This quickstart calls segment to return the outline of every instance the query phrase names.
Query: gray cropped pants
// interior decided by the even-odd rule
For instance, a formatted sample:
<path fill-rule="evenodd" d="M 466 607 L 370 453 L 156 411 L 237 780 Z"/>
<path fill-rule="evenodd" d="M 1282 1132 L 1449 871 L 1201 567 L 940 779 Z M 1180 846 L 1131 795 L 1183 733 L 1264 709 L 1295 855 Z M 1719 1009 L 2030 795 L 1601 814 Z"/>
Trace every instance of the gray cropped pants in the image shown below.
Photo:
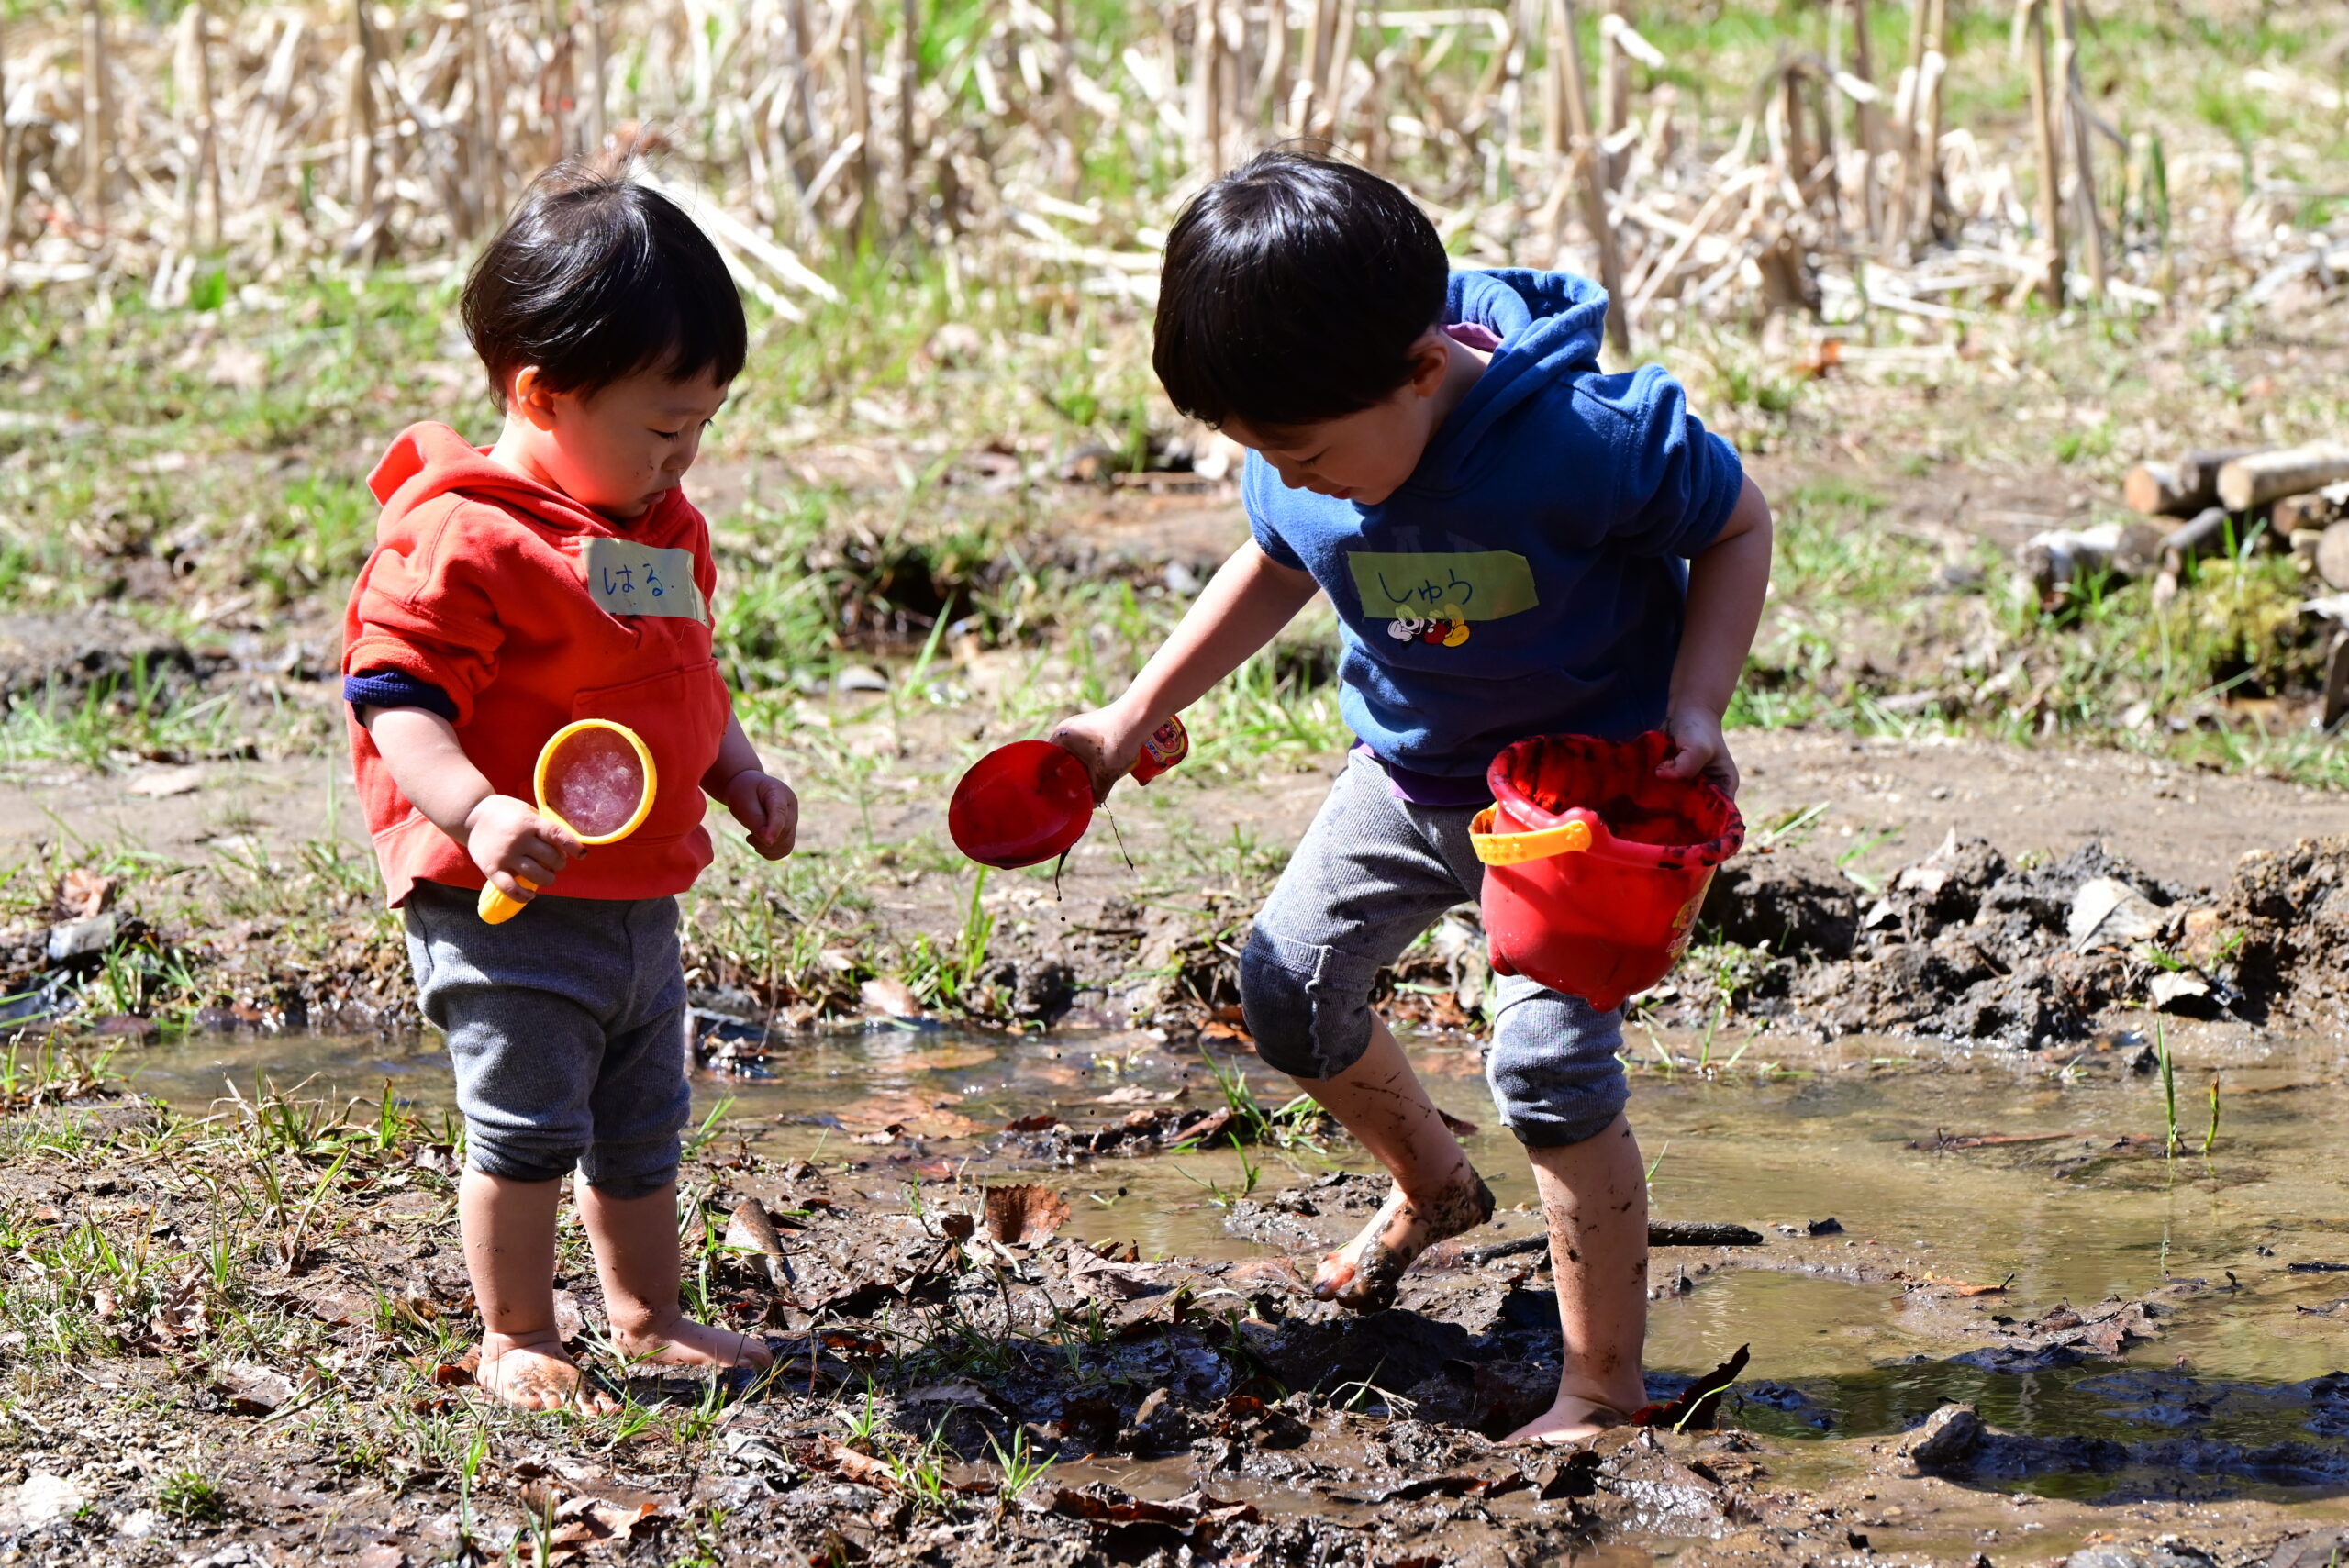
<path fill-rule="evenodd" d="M 1352 755 L 1254 923 L 1240 963 L 1243 1008 L 1259 1053 L 1267 1063 L 1297 1078 L 1318 1079 L 1342 1073 L 1367 1050 L 1372 1023 L 1369 998 L 1376 974 L 1451 907 L 1479 898 L 1483 872 L 1468 831 L 1476 808 L 1422 806 L 1400 799 L 1375 758 Z M 1543 1149 L 1578 1143 L 1601 1132 L 1624 1110 L 1630 1090 L 1619 1054 L 1621 1018 L 1520 977 L 1496 977 L 1486 1007 L 1493 1026 L 1486 1073 L 1500 1118 L 1524 1145 Z"/>
<path fill-rule="evenodd" d="M 541 895 L 505 925 L 485 925 L 475 913 L 477 892 L 418 881 L 404 904 L 408 946 L 424 1016 L 446 1034 L 468 1139 L 468 1164 L 484 1173 L 523 1181 L 553 1181 L 575 1167 L 598 1192 L 621 1200 L 646 1195 L 675 1180 L 691 1096 L 686 1075 L 687 995 L 681 965 L 676 899 L 607 900 Z"/>

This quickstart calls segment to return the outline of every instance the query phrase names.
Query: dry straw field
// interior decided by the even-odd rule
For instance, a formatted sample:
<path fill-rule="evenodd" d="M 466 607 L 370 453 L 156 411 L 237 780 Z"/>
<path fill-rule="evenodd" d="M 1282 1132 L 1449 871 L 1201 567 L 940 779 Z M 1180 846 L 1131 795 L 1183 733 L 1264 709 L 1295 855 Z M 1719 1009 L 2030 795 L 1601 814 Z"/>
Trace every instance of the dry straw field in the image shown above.
<path fill-rule="evenodd" d="M 637 126 L 653 135 L 662 178 L 690 188 L 749 292 L 789 318 L 841 249 L 906 234 L 939 247 L 958 271 L 1148 298 L 1156 228 L 1199 177 L 1280 138 L 1325 138 L 1411 183 L 1466 259 L 1587 270 L 1616 291 L 1618 334 L 1668 333 L 1675 317 L 1746 318 L 1790 309 L 1890 329 L 1880 354 L 2026 300 L 2210 307 L 2349 262 L 2295 227 L 2314 190 L 2254 138 L 2161 116 L 2175 55 L 2153 49 L 2125 5 L 2099 22 L 2076 0 L 1920 0 L 1910 8 L 1822 0 L 1728 28 L 1720 8 L 1577 0 L 1385 10 L 1361 0 L 1156 0 L 1126 7 L 1074 0 L 368 0 L 332 8 L 194 1 L 130 10 L 87 0 L 4 12 L 0 221 L 15 284 L 111 277 L 164 305 L 296 264 L 447 264 L 547 160 Z M 2278 117 L 2338 125 L 2344 102 L 2335 57 L 2226 64 L 2229 85 Z"/>

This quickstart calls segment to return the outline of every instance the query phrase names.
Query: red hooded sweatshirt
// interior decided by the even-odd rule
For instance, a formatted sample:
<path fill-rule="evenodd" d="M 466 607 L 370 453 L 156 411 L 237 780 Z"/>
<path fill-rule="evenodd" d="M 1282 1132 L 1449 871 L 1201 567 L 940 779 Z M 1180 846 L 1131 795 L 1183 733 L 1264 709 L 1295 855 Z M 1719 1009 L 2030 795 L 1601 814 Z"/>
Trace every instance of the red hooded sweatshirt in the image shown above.
<path fill-rule="evenodd" d="M 532 800 L 534 763 L 544 740 L 574 717 L 607 717 L 634 728 L 653 753 L 659 780 L 654 806 L 635 833 L 574 862 L 550 889 L 556 895 L 619 899 L 669 895 L 688 888 L 713 856 L 704 817 L 703 777 L 716 762 L 731 703 L 712 655 L 711 599 L 716 577 L 705 518 L 674 489 L 640 518 L 617 525 L 560 492 L 508 471 L 441 424 L 418 424 L 401 434 L 369 478 L 383 508 L 375 544 L 346 608 L 343 674 L 395 669 L 441 689 L 454 704 L 456 738 L 497 793 Z M 392 906 L 400 906 L 417 879 L 477 889 L 484 880 L 464 850 L 425 817 L 398 789 L 367 730 L 348 716 L 359 793 Z"/>

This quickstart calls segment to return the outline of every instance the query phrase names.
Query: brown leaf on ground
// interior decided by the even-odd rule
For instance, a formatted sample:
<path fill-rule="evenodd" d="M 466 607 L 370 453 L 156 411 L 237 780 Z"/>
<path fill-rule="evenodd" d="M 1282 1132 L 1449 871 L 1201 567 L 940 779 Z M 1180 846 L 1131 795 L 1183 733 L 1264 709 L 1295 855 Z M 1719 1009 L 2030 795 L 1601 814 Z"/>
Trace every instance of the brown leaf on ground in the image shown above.
<path fill-rule="evenodd" d="M 1071 1207 L 1064 1196 L 1051 1188 L 1035 1184 L 995 1185 L 985 1189 L 985 1225 L 989 1237 L 1006 1245 L 1033 1245 L 1055 1234 L 1071 1218 Z"/>
<path fill-rule="evenodd" d="M 119 885 L 119 878 L 101 874 L 86 868 L 76 867 L 69 870 L 61 877 L 54 896 L 53 910 L 55 917 L 62 922 L 90 918 L 103 912 L 111 902 Z"/>
<path fill-rule="evenodd" d="M 218 1389 L 234 1413 L 251 1416 L 272 1414 L 293 1402 L 299 1393 L 294 1381 L 285 1374 L 256 1363 L 231 1363 L 219 1369 Z"/>
<path fill-rule="evenodd" d="M 894 1473 L 886 1463 L 835 1441 L 829 1443 L 827 1454 L 835 1470 L 841 1477 L 853 1483 L 885 1490 L 894 1489 L 896 1482 Z"/>
<path fill-rule="evenodd" d="M 586 1555 L 590 1548 L 601 1545 L 625 1545 L 661 1508 L 652 1502 L 617 1503 L 595 1496 L 576 1496 L 566 1501 L 554 1509 L 555 1527 L 550 1535 L 555 1562 Z"/>
<path fill-rule="evenodd" d="M 1043 1112 L 1017 1118 L 1005 1124 L 1003 1130 L 1009 1132 L 1035 1132 L 1045 1131 L 1062 1125 L 1060 1118 L 1054 1113 Z"/>

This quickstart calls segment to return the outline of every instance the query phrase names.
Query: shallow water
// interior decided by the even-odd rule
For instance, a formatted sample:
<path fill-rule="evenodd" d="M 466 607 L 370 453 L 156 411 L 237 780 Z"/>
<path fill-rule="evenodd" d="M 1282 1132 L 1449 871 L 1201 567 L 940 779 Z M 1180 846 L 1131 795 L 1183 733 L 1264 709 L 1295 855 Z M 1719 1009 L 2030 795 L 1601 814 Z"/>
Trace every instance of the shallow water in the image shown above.
<path fill-rule="evenodd" d="M 1969 1072 L 1872 1060 L 1849 1044 L 1806 1070 L 1764 1079 L 1642 1074 L 1633 1100 L 1659 1218 L 1745 1222 L 1768 1234 L 1833 1217 L 1843 1232 L 1809 1251 L 1814 1273 L 1742 1267 L 1705 1277 L 1652 1309 L 1648 1362 L 1657 1372 L 1698 1372 L 1743 1342 L 1754 1351 L 1737 1422 L 1789 1438 L 1898 1431 L 1948 1398 L 1974 1401 L 1995 1426 L 2018 1432 L 2142 1440 L 2188 1435 L 2252 1445 L 2311 1437 L 2308 1399 L 2270 1394 L 2349 1364 L 2349 1317 L 2315 1313 L 2349 1296 L 2349 1273 L 2292 1273 L 2289 1263 L 2349 1262 L 2349 1162 L 2338 1153 L 2349 1095 L 2339 1081 L 2280 1067 L 2228 1070 L 2221 1129 L 2210 1156 L 2161 1157 L 2165 1106 L 2157 1082 L 2114 1065 L 2069 1082 L 1991 1065 Z M 1005 1035 L 879 1028 L 793 1042 L 776 1053 L 769 1079 L 696 1079 L 696 1116 L 719 1108 L 726 1129 L 774 1156 L 856 1160 L 868 1190 L 887 1196 L 918 1178 L 1041 1179 L 1069 1192 L 1075 1236 L 1135 1240 L 1147 1253 L 1232 1258 L 1266 1251 L 1225 1231 L 1223 1203 L 1245 1189 L 1252 1160 L 1260 1196 L 1330 1168 L 1367 1169 L 1362 1151 L 1343 1144 L 1323 1158 L 1264 1151 L 1096 1160 L 1042 1171 L 985 1148 L 1007 1120 L 1049 1108 L 1074 1122 L 1105 1121 L 1170 1096 L 1222 1103 L 1207 1065 L 1136 1034 Z M 446 1060 L 431 1039 L 206 1037 L 120 1059 L 144 1090 L 186 1106 L 206 1104 L 231 1080 L 248 1096 L 265 1080 L 313 1095 L 375 1099 L 384 1086 L 419 1105 L 451 1102 Z M 1969 1305 L 2025 1321 L 2059 1304 L 2138 1296 L 2184 1276 L 2224 1287 L 2183 1306 L 2163 1337 L 2112 1362 L 2023 1374 L 1986 1372 L 1951 1359 L 1980 1341 L 1909 1309 L 1889 1268 L 2009 1288 Z M 1440 1105 L 1486 1128 L 1467 1140 L 1504 1209 L 1502 1235 L 1531 1230 L 1531 1184 L 1520 1152 L 1493 1123 L 1474 1051 L 1428 1045 L 1414 1052 Z M 2205 1125 L 2204 1076 L 2188 1075 L 2189 1151 L 2198 1151 Z M 1932 1147 L 1943 1133 L 2031 1139 L 1962 1149 Z M 1241 1062 L 1267 1104 L 1286 1096 L 1286 1082 Z M 1653 1266 L 1660 1280 L 1701 1254 L 1661 1251 Z M 1867 1284 L 1820 1273 L 1842 1257 L 1870 1276 Z"/>

